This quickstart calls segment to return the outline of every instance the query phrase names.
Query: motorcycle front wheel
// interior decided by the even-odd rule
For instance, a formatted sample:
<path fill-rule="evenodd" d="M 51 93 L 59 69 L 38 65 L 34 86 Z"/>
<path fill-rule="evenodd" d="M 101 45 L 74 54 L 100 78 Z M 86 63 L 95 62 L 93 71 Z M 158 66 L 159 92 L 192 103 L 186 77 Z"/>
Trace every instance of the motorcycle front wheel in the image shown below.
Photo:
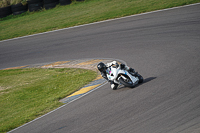
<path fill-rule="evenodd" d="M 125 79 L 121 77 L 119 78 L 119 82 L 125 86 L 128 87 L 132 88 L 135 87 L 135 86 L 131 80 L 127 75 L 126 78 L 127 79 Z"/>

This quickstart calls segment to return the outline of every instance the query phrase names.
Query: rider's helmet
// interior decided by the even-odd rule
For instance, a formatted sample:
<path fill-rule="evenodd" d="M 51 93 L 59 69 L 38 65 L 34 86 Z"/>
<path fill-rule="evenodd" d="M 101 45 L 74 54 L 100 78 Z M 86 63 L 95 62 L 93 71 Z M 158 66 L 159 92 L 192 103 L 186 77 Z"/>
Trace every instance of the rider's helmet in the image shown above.
<path fill-rule="evenodd" d="M 107 71 L 106 70 L 106 65 L 102 62 L 100 62 L 97 66 L 98 70 L 101 72 Z"/>

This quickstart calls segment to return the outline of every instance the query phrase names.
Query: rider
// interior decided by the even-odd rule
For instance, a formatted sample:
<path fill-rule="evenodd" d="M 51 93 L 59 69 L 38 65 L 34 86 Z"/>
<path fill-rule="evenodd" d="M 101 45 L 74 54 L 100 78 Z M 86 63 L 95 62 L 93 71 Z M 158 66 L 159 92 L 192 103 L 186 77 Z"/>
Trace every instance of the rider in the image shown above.
<path fill-rule="evenodd" d="M 112 90 L 113 89 L 117 89 L 118 86 L 119 85 L 110 80 L 108 80 L 106 72 L 107 68 L 108 68 L 113 65 L 115 65 L 117 67 L 120 65 L 120 68 L 129 71 L 127 72 L 135 73 L 134 69 L 129 67 L 128 66 L 124 64 L 119 64 L 115 61 L 112 61 L 112 62 L 105 64 L 102 62 L 100 62 L 97 66 L 98 70 L 100 71 L 103 78 L 104 78 L 109 82 L 110 82 Z"/>

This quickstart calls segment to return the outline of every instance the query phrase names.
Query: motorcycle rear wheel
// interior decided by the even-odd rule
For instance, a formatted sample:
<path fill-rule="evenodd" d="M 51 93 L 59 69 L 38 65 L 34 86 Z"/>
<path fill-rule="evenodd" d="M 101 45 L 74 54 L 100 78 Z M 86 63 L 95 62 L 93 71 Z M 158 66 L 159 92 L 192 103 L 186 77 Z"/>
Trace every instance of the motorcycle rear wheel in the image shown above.
<path fill-rule="evenodd" d="M 143 83 L 143 77 L 139 74 L 137 74 L 136 77 L 138 77 L 139 81 L 138 83 Z"/>

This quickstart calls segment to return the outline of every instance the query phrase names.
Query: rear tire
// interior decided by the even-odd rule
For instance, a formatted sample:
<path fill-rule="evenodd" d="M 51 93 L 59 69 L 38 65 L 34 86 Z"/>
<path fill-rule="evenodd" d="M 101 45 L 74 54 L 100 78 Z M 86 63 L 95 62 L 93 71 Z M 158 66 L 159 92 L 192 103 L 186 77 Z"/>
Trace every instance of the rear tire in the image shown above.
<path fill-rule="evenodd" d="M 2 18 L 12 14 L 11 7 L 12 6 L 6 6 L 8 7 L 4 7 L 0 8 L 0 18 Z"/>
<path fill-rule="evenodd" d="M 44 4 L 44 8 L 47 10 L 50 9 L 55 8 L 58 3 L 59 5 L 59 2 L 53 2 L 55 3 Z"/>
<path fill-rule="evenodd" d="M 60 5 L 67 5 L 71 4 L 72 1 L 70 0 L 59 0 Z"/>
<path fill-rule="evenodd" d="M 139 81 L 138 83 L 143 83 L 143 77 L 139 74 L 138 73 L 136 77 L 138 77 Z"/>
<path fill-rule="evenodd" d="M 13 15 L 18 15 L 23 13 L 27 11 L 28 9 L 28 5 L 26 4 L 27 5 L 22 5 L 22 3 L 19 3 L 15 5 L 11 5 L 11 8 Z"/>
<path fill-rule="evenodd" d="M 130 79 L 129 77 L 126 77 L 128 81 L 125 81 L 122 77 L 119 78 L 119 82 L 124 85 L 124 86 L 132 88 L 136 86 L 133 83 Z M 130 81 L 132 82 L 130 83 Z M 129 82 L 128 82 L 129 81 Z"/>
<path fill-rule="evenodd" d="M 43 7 L 43 0 L 29 0 L 28 3 L 28 8 L 30 12 L 37 11 L 41 10 Z"/>

